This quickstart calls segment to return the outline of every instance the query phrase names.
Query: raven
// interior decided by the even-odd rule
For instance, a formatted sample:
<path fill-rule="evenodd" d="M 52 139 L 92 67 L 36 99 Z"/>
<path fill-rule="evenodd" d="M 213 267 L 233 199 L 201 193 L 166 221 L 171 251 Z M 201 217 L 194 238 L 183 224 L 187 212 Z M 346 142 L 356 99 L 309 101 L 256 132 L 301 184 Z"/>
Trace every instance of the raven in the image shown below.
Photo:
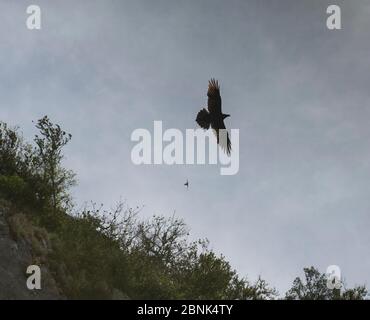
<path fill-rule="evenodd" d="M 208 90 L 207 94 L 208 98 L 208 111 L 204 108 L 197 113 L 196 121 L 202 129 L 206 129 L 212 128 L 217 138 L 217 142 L 221 147 L 229 156 L 231 152 L 231 142 L 229 138 L 229 134 L 227 132 L 226 141 L 222 141 L 226 139 L 221 139 L 220 143 L 220 137 L 219 130 L 222 129 L 226 130 L 224 119 L 230 116 L 229 114 L 223 114 L 221 108 L 221 104 L 220 87 L 218 81 L 214 79 L 211 79 L 208 84 Z"/>

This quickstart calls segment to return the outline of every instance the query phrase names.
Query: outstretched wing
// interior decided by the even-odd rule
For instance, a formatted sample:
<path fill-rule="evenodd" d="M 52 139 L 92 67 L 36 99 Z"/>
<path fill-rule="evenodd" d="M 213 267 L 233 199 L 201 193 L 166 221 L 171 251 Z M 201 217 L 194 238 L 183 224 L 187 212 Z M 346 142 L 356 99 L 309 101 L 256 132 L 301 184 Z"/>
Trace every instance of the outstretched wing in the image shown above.
<path fill-rule="evenodd" d="M 204 129 L 209 129 L 210 125 L 210 121 L 211 121 L 209 112 L 205 109 L 203 108 L 202 110 L 198 112 L 196 119 L 196 121 L 200 127 L 201 127 Z"/>
<path fill-rule="evenodd" d="M 221 113 L 221 104 L 220 88 L 217 80 L 213 79 L 209 80 L 207 96 L 208 96 L 208 109 L 210 113 L 222 114 Z"/>
<path fill-rule="evenodd" d="M 217 142 L 220 146 L 227 154 L 229 157 L 232 149 L 229 134 L 227 131 L 223 120 L 222 119 L 219 123 L 215 124 L 211 124 L 213 131 L 215 134 L 217 138 Z"/>

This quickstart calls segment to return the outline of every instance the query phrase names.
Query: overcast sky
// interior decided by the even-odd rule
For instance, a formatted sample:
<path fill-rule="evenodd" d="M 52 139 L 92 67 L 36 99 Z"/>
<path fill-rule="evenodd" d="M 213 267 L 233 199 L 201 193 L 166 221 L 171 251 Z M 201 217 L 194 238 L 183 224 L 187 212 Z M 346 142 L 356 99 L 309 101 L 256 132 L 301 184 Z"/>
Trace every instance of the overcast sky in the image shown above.
<path fill-rule="evenodd" d="M 290 287 L 295 276 L 301 275 L 303 267 L 315 265 L 324 273 L 328 265 L 339 265 L 349 285 L 366 283 L 370 287 L 370 61 L 370 1 L 278 0 L 271 1 L 203 0 L 174 1 L 168 0 L 137 1 L 108 0 L 32 1 L 42 8 L 42 31 L 31 31 L 26 28 L 26 8 L 30 1 L 1 0 L 0 61 L 1 106 L 0 119 L 22 128 L 25 136 L 31 138 L 35 132 L 32 122 L 46 114 L 74 136 L 67 150 L 66 165 L 78 174 L 79 185 L 73 191 L 77 205 L 91 200 L 111 206 L 122 197 L 132 206 L 145 205 L 142 215 L 162 214 L 169 216 L 175 211 L 191 227 L 191 238 L 208 238 L 214 250 L 225 255 L 239 274 L 255 281 L 259 274 L 283 294 Z M 165 128 L 196 128 L 195 117 L 199 109 L 206 105 L 207 82 L 212 76 L 220 80 L 224 112 L 232 114 L 226 121 L 228 128 L 240 128 L 240 172 L 234 176 L 221 176 L 217 166 L 135 166 L 131 161 L 131 132 L 138 127 L 153 131 L 153 120 L 162 120 Z M 342 7 L 342 30 L 330 31 L 326 28 L 326 7 L 334 3 Z M 189 192 L 183 185 L 187 178 L 190 183 Z"/>

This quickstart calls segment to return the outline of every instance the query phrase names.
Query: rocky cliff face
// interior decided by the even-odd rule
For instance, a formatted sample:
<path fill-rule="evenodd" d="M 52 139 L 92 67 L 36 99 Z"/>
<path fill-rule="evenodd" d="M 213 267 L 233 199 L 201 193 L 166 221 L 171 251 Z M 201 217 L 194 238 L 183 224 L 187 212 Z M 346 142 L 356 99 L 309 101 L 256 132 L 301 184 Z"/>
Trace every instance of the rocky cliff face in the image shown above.
<path fill-rule="evenodd" d="M 12 233 L 7 218 L 7 209 L 0 205 L 0 299 L 63 299 L 63 297 L 58 291 L 57 287 L 53 278 L 47 267 L 34 262 L 35 258 L 33 254 L 32 246 L 28 240 L 23 238 L 15 240 L 12 236 Z M 29 290 L 26 285 L 27 277 L 26 270 L 28 266 L 36 263 L 41 269 L 41 290 Z"/>

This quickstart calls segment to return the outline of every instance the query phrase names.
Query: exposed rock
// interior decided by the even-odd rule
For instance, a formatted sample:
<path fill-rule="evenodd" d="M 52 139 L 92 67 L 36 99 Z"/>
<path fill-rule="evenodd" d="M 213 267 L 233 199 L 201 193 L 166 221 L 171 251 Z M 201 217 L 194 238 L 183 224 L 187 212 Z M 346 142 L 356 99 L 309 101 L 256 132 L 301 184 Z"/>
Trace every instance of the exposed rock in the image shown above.
<path fill-rule="evenodd" d="M 63 299 L 63 296 L 59 293 L 53 278 L 46 265 L 39 265 L 41 269 L 41 290 L 29 290 L 26 285 L 27 277 L 26 270 L 29 265 L 35 264 L 31 244 L 24 239 L 20 239 L 16 240 L 12 238 L 9 226 L 6 217 L 6 209 L 0 206 L 0 299 L 30 299 L 34 300 L 43 299 Z"/>

